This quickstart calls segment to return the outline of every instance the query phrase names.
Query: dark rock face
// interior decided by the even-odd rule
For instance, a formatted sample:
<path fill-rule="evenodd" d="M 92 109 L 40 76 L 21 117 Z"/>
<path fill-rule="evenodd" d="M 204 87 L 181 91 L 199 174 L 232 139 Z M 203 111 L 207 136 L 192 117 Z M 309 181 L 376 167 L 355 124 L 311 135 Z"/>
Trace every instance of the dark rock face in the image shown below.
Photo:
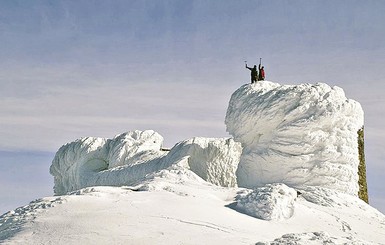
<path fill-rule="evenodd" d="M 358 182 L 359 186 L 359 190 L 358 194 L 359 198 L 366 202 L 367 203 L 369 203 L 368 193 L 367 189 L 366 170 L 365 158 L 364 149 L 364 127 L 357 131 L 358 135 L 358 143 L 359 161 L 358 172 L 359 178 Z"/>

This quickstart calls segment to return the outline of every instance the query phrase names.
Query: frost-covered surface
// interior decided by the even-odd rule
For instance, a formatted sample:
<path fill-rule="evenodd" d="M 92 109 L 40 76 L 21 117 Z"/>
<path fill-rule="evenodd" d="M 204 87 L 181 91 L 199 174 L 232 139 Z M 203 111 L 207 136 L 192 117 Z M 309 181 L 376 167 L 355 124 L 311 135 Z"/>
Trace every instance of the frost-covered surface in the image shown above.
<path fill-rule="evenodd" d="M 346 98 L 342 89 L 338 87 L 331 87 L 323 83 L 294 85 L 282 85 L 266 81 L 244 85 L 234 92 L 230 100 L 225 121 L 228 132 L 233 136 L 235 140 L 242 143 L 243 151 L 237 173 L 238 185 L 245 187 L 258 187 L 270 183 L 284 183 L 292 187 L 311 186 L 325 187 L 342 191 L 356 196 L 358 192 L 358 168 L 359 160 L 358 153 L 357 132 L 363 125 L 363 112 L 359 102 Z"/>
<path fill-rule="evenodd" d="M 124 185 L 141 178 L 147 174 L 165 167 L 159 162 L 159 158 L 165 154 L 161 149 L 163 138 L 157 133 L 151 130 L 143 131 L 136 130 L 119 135 L 111 139 L 89 137 L 80 139 L 62 146 L 57 152 L 50 168 L 50 172 L 54 177 L 55 186 L 54 187 L 55 194 L 62 194 L 89 186 L 102 185 L 110 185 L 117 186 Z"/>
<path fill-rule="evenodd" d="M 208 182 L 223 186 L 236 186 L 236 171 L 242 150 L 240 144 L 235 142 L 231 139 L 219 138 L 195 138 L 178 143 L 170 152 L 162 151 L 163 137 L 159 134 L 151 130 L 141 131 L 136 130 L 118 135 L 111 139 L 89 137 L 80 139 L 62 146 L 57 152 L 50 168 L 50 172 L 54 177 L 55 184 L 54 188 L 55 194 L 60 195 L 86 187 L 103 185 L 114 186 L 128 185 L 143 178 L 147 175 L 166 168 L 175 162 L 187 156 L 189 167 L 202 178 Z"/>
<path fill-rule="evenodd" d="M 195 137 L 191 139 L 183 141 L 174 146 L 166 157 L 169 159 L 179 159 L 184 156 L 190 156 L 188 161 L 191 170 L 206 181 L 220 186 L 233 187 L 237 186 L 236 172 L 242 150 L 240 143 L 235 142 L 233 139 L 224 139 Z"/>
<path fill-rule="evenodd" d="M 239 194 L 236 198 L 235 209 L 257 218 L 265 220 L 278 220 L 287 219 L 293 216 L 294 210 L 294 204 L 297 197 L 297 191 L 283 184 L 267 184 L 266 186 L 257 188 L 253 190 L 249 190 L 245 193 Z"/>
<path fill-rule="evenodd" d="M 352 133 L 362 125 L 362 112 L 359 104 L 345 98 L 341 89 L 331 88 L 324 84 L 291 86 L 282 86 L 268 82 L 260 82 L 253 85 L 245 85 L 232 95 L 226 119 L 227 128 L 243 146 L 231 139 L 194 138 L 180 142 L 167 152 L 161 150 L 163 138 L 154 131 L 133 131 L 108 139 L 90 137 L 77 140 L 60 148 L 55 157 L 50 170 L 55 179 L 55 193 L 63 196 L 42 198 L 0 216 L 0 243 L 11 244 L 224 244 L 385 244 L 385 216 L 357 197 L 356 174 L 358 161 L 357 136 Z M 253 188 L 238 188 L 237 182 L 244 186 Z"/>

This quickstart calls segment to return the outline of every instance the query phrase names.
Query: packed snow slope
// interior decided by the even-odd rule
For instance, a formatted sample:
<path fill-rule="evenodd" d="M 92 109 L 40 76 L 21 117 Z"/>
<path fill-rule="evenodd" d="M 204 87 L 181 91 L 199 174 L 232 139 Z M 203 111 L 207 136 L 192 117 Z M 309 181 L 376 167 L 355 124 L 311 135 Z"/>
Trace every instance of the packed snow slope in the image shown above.
<path fill-rule="evenodd" d="M 233 136 L 235 140 L 242 143 L 243 151 L 237 172 L 238 185 L 244 187 L 259 187 L 269 183 L 284 183 L 290 186 L 300 188 L 304 186 L 317 186 L 330 188 L 354 195 L 358 195 L 358 167 L 359 163 L 358 146 L 358 130 L 363 127 L 363 111 L 359 103 L 346 97 L 343 90 L 338 87 L 331 87 L 324 83 L 293 85 L 284 85 L 266 81 L 242 86 L 233 93 L 230 100 L 225 121 L 228 132 Z"/>
<path fill-rule="evenodd" d="M 197 137 L 179 142 L 170 150 L 162 149 L 163 136 L 151 130 L 126 132 L 110 139 L 91 137 L 81 138 L 62 146 L 55 155 L 50 170 L 54 178 L 55 197 L 42 198 L 0 216 L 0 243 L 9 244 L 342 244 L 385 244 L 385 216 L 357 197 L 357 168 L 358 164 L 357 131 L 363 124 L 363 115 L 359 103 L 346 99 L 341 88 L 330 88 L 327 84 L 284 86 L 266 81 L 242 86 L 231 97 L 226 118 L 226 126 L 235 139 Z"/>

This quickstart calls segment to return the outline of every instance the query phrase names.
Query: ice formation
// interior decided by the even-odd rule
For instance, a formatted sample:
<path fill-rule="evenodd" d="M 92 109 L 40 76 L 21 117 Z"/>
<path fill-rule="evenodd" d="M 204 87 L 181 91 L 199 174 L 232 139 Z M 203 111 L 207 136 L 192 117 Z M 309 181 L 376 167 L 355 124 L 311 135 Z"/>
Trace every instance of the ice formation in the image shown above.
<path fill-rule="evenodd" d="M 122 134 L 110 139 L 89 137 L 80 139 L 61 147 L 54 158 L 50 171 L 55 179 L 55 194 L 62 194 L 85 187 L 97 185 L 109 185 L 116 186 L 127 185 L 143 178 L 148 174 L 164 169 L 186 157 L 190 169 L 201 178 L 216 185 L 231 187 L 262 187 L 267 184 L 283 183 L 291 187 L 304 189 L 309 186 L 331 188 L 350 194 L 358 195 L 358 176 L 357 172 L 359 161 L 358 153 L 357 132 L 363 125 L 363 112 L 359 103 L 346 98 L 342 89 L 321 83 L 315 84 L 285 85 L 264 81 L 253 84 L 244 85 L 234 92 L 230 100 L 225 121 L 229 133 L 233 135 L 234 139 L 220 139 L 196 137 L 178 143 L 169 151 L 162 151 L 163 137 L 154 131 L 134 131 Z"/>
<path fill-rule="evenodd" d="M 233 136 L 234 140 L 242 143 L 243 151 L 237 172 L 238 185 L 244 187 L 259 187 L 271 183 L 284 183 L 291 187 L 318 186 L 339 190 L 345 193 L 357 195 L 358 191 L 358 168 L 359 160 L 358 153 L 357 132 L 363 125 L 363 112 L 359 102 L 346 98 L 342 89 L 338 87 L 331 87 L 323 83 L 294 85 L 282 85 L 266 81 L 244 85 L 234 92 L 230 100 L 225 121 L 229 133 Z"/>
<path fill-rule="evenodd" d="M 253 190 L 246 189 L 246 193 L 240 193 L 236 198 L 236 202 L 234 208 L 251 216 L 265 220 L 281 220 L 291 218 L 294 212 L 294 204 L 297 197 L 297 191 L 283 184 L 267 184 L 266 186 L 257 188 Z"/>
<path fill-rule="evenodd" d="M 144 244 L 261 244 L 382 244 L 384 239 L 385 216 L 357 197 L 357 170 L 358 166 L 357 131 L 363 124 L 363 114 L 359 103 L 347 99 L 340 88 L 331 88 L 325 84 L 285 86 L 265 81 L 243 86 L 234 93 L 230 101 L 226 118 L 227 129 L 235 139 L 197 137 L 179 142 L 170 150 L 162 149 L 163 139 L 161 135 L 151 130 L 126 132 L 111 139 L 89 137 L 80 139 L 62 146 L 56 154 L 50 169 L 55 181 L 55 194 L 63 196 L 39 199 L 25 206 L 0 216 L 0 242 L 24 244 L 62 244 L 84 243 L 107 244 L 111 243 Z"/>
<path fill-rule="evenodd" d="M 241 146 L 231 139 L 219 138 L 195 138 L 178 143 L 170 152 L 162 151 L 163 137 L 159 134 L 151 130 L 141 131 L 136 130 L 119 135 L 111 139 L 89 137 L 76 140 L 61 147 L 56 154 L 49 171 L 54 177 L 54 192 L 59 195 L 85 187 L 102 185 L 115 186 L 129 185 L 143 178 L 148 174 L 164 169 L 184 158 L 188 157 L 189 168 L 203 179 L 214 184 L 224 186 L 236 186 L 236 178 L 235 174 L 241 153 Z"/>
<path fill-rule="evenodd" d="M 209 138 L 195 137 L 195 138 L 183 141 L 179 143 L 171 149 L 170 153 L 165 158 L 178 159 L 184 156 L 191 156 L 189 159 L 189 165 L 191 170 L 199 176 L 209 182 L 220 186 L 233 187 L 237 186 L 236 172 L 242 150 L 240 143 L 235 142 L 233 139 L 223 139 Z"/>

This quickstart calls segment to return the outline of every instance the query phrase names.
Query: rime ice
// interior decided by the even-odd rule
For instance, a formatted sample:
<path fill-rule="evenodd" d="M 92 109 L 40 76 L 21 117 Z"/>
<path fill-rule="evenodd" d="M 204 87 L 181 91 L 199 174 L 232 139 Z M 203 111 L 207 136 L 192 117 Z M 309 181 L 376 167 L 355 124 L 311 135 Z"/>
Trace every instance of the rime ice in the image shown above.
<path fill-rule="evenodd" d="M 264 81 L 253 84 L 244 85 L 234 92 L 230 100 L 225 121 L 228 132 L 238 141 L 242 143 L 243 151 L 237 172 L 238 185 L 245 187 L 258 187 L 273 183 L 284 183 L 292 187 L 316 186 L 334 189 L 357 196 L 358 190 L 358 168 L 359 160 L 358 153 L 357 132 L 363 125 L 363 112 L 359 103 L 346 97 L 342 89 L 338 87 L 331 87 L 323 83 L 294 85 L 282 85 L 275 83 Z"/>
<path fill-rule="evenodd" d="M 231 139 L 219 138 L 202 138 L 198 137 L 180 142 L 168 152 L 162 151 L 163 137 L 155 131 L 150 130 L 142 131 L 137 130 L 121 134 L 111 139 L 88 137 L 76 140 L 61 147 L 56 154 L 51 166 L 50 171 L 54 178 L 55 184 L 54 188 L 55 194 L 60 195 L 86 187 L 93 186 L 119 186 L 132 184 L 150 174 L 168 167 L 185 157 L 188 157 L 188 166 L 192 171 L 205 180 L 216 185 L 232 187 L 237 186 L 237 182 L 235 173 L 237 168 L 240 156 L 242 150 L 240 144 Z"/>
<path fill-rule="evenodd" d="M 363 125 L 363 113 L 358 103 L 345 97 L 342 89 L 324 84 L 288 86 L 270 82 L 259 82 L 252 85 L 244 85 L 234 93 L 230 101 L 226 118 L 227 129 L 235 138 L 210 138 L 196 137 L 179 142 L 171 150 L 162 149 L 163 137 L 154 131 L 132 131 L 118 135 L 110 139 L 89 137 L 76 140 L 61 147 L 56 154 L 50 169 L 55 181 L 54 191 L 59 197 L 50 197 L 39 199 L 0 216 L 0 243 L 13 244 L 155 244 L 377 244 L 384 244 L 385 216 L 357 197 L 357 170 L 358 164 L 357 131 Z"/>

